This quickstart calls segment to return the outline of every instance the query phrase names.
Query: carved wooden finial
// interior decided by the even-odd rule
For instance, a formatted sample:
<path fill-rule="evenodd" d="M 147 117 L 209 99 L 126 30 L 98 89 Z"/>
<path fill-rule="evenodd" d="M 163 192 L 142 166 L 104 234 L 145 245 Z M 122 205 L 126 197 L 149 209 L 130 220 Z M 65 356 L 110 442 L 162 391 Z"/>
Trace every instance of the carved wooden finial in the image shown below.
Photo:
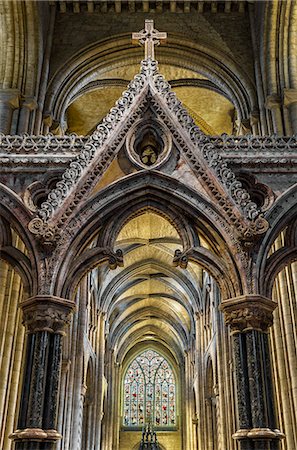
<path fill-rule="evenodd" d="M 154 47 L 160 45 L 160 40 L 164 40 L 168 37 L 166 32 L 160 32 L 154 28 L 154 20 L 145 19 L 145 28 L 139 32 L 132 34 L 132 42 L 137 44 L 144 45 L 145 49 L 145 59 L 149 58 L 154 59 Z"/>

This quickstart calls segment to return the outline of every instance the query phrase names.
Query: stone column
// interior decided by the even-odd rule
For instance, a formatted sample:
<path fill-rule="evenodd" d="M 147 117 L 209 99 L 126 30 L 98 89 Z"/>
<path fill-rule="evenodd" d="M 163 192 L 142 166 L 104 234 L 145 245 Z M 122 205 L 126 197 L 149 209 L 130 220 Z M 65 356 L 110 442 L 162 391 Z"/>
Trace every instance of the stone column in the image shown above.
<path fill-rule="evenodd" d="M 236 371 L 238 429 L 232 437 L 240 442 L 240 450 L 275 450 L 279 448 L 279 440 L 285 436 L 276 428 L 274 410 L 273 393 L 270 361 L 268 331 L 273 322 L 273 311 L 277 305 L 274 301 L 259 295 L 247 295 L 223 301 L 221 307 L 224 313 L 226 324 L 230 326 L 233 337 L 234 362 Z"/>
<path fill-rule="evenodd" d="M 0 132 L 6 134 L 10 134 L 11 130 L 12 121 L 13 115 L 14 110 L 18 108 L 19 106 L 20 92 L 15 89 L 8 89 L 6 90 L 0 90 Z"/>
<path fill-rule="evenodd" d="M 15 450 L 54 450 L 56 441 L 62 437 L 56 430 L 57 422 L 58 400 L 62 353 L 62 338 L 65 333 L 65 326 L 69 323 L 74 306 L 72 301 L 53 296 L 39 295 L 21 302 L 21 307 L 23 311 L 23 322 L 26 328 L 27 335 L 27 346 L 22 394 L 19 414 L 18 429 L 10 436 L 15 442 Z"/>
<path fill-rule="evenodd" d="M 96 398 L 95 407 L 95 415 L 97 418 L 97 426 L 95 427 L 94 440 L 94 450 L 100 450 L 102 425 L 102 421 L 104 412 L 103 410 L 104 390 L 104 366 L 105 344 L 105 329 L 106 313 L 101 311 L 98 318 L 98 336 L 97 347 L 96 351 L 98 355 L 98 376 L 96 376 L 95 385 Z"/>
<path fill-rule="evenodd" d="M 260 119 L 260 115 L 258 111 L 253 111 L 250 115 L 250 124 L 252 131 L 253 135 L 257 136 L 260 135 L 259 125 Z"/>
<path fill-rule="evenodd" d="M 251 134 L 251 125 L 250 120 L 248 117 L 247 119 L 243 119 L 236 121 L 237 127 L 237 135 L 240 136 Z"/>
<path fill-rule="evenodd" d="M 283 124 L 281 106 L 281 100 L 279 95 L 277 94 L 274 94 L 267 96 L 265 106 L 268 111 L 269 109 L 271 113 L 273 129 L 269 132 L 274 133 L 280 135 L 284 135 Z"/>
<path fill-rule="evenodd" d="M 17 129 L 17 134 L 31 133 L 30 132 L 29 128 L 30 122 L 29 124 L 31 112 L 37 109 L 37 104 L 36 100 L 32 97 L 24 97 L 22 100 L 21 108 L 19 113 L 19 117 Z"/>
<path fill-rule="evenodd" d="M 291 124 L 293 134 L 297 134 L 297 89 L 284 89 L 284 106 L 288 108 L 289 109 Z"/>
<path fill-rule="evenodd" d="M 46 135 L 47 134 L 50 132 L 50 129 L 52 125 L 53 121 L 53 119 L 50 113 L 46 113 L 43 117 L 43 127 L 42 134 Z"/>
<path fill-rule="evenodd" d="M 67 423 L 65 419 L 66 414 L 64 412 L 66 408 L 65 407 L 67 402 L 66 397 L 67 375 L 69 372 L 69 368 L 71 363 L 70 359 L 66 359 L 62 361 L 61 372 L 60 392 L 59 405 L 59 409 L 57 425 L 57 430 L 63 431 L 61 432 L 64 433 L 65 426 L 67 426 Z M 62 446 L 61 445 L 61 441 L 57 441 L 57 450 L 61 450 Z M 63 433 L 63 438 L 65 437 Z"/>

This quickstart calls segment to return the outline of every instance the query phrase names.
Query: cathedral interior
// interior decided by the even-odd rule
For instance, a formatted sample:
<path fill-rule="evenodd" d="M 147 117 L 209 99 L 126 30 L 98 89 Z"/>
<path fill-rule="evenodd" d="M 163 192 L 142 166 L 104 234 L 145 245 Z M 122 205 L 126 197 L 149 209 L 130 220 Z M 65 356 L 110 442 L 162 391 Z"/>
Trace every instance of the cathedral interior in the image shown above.
<path fill-rule="evenodd" d="M 297 2 L 293 0 L 153 0 L 0 0 L 0 450 L 8 450 L 262 450 L 297 450 Z"/>

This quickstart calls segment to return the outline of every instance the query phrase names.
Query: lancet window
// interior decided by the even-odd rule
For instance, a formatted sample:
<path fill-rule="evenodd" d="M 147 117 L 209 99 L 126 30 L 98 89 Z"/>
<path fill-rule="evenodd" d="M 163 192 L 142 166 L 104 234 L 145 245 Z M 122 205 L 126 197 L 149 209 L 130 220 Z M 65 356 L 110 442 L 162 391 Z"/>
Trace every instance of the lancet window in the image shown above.
<path fill-rule="evenodd" d="M 174 373 L 168 361 L 161 355 L 153 350 L 146 350 L 137 356 L 130 364 L 127 369 L 124 379 L 124 403 L 123 426 L 141 426 L 145 423 L 150 422 L 156 427 L 172 427 L 176 426 L 176 382 Z"/>

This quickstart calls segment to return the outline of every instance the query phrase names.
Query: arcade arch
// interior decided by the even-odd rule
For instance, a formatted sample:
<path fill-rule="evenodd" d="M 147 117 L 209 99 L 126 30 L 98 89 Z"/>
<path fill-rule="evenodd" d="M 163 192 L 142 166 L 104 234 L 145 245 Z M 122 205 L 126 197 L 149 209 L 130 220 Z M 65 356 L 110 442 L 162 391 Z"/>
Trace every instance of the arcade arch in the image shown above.
<path fill-rule="evenodd" d="M 211 254 L 215 265 L 221 258 L 218 242 L 211 238 L 206 227 L 194 226 L 187 216 L 179 216 L 177 210 L 172 218 L 168 213 L 150 205 L 148 201 L 141 208 L 130 211 L 130 215 L 124 212 L 118 214 L 118 221 L 114 223 L 114 216 L 105 223 L 101 221 L 101 228 L 86 239 L 78 254 L 83 266 L 83 252 L 93 250 L 103 243 L 109 242 L 115 252 L 122 250 L 123 266 L 111 270 L 104 264 L 96 265 L 96 255 L 86 274 L 77 278 L 76 270 L 68 273 L 79 282 L 76 295 L 80 317 L 84 324 L 82 329 L 88 337 L 83 350 L 91 356 L 101 355 L 92 383 L 96 385 L 95 401 L 103 409 L 93 416 L 91 428 L 96 429 L 102 425 L 104 432 L 101 436 L 102 449 L 110 449 L 112 444 L 123 450 L 140 440 L 140 430 L 124 429 L 122 421 L 122 382 L 128 362 L 136 355 L 149 348 L 166 355 L 173 364 L 178 382 L 178 401 L 180 414 L 176 428 L 158 433 L 159 441 L 165 446 L 172 441 L 182 448 L 193 448 L 197 445 L 192 418 L 193 410 L 202 414 L 206 403 L 193 396 L 193 374 L 198 361 L 195 355 L 198 347 L 202 359 L 206 362 L 210 349 L 214 359 L 218 358 L 217 345 L 220 339 L 215 338 L 217 321 L 221 319 L 219 289 L 214 280 L 206 271 L 206 267 L 211 267 L 211 262 L 204 266 L 202 261 L 205 254 L 210 262 Z M 198 261 L 189 260 L 183 268 L 172 265 L 177 250 L 181 252 L 192 243 L 203 250 Z M 88 397 L 77 402 L 84 411 L 84 418 L 88 409 Z M 207 380 L 196 379 L 198 390 L 200 382 L 207 385 Z M 201 372 L 205 377 L 208 372 L 200 367 Z M 230 396 L 234 392 L 229 384 Z M 80 363 L 77 357 L 76 372 Z M 92 392 L 93 386 L 86 390 Z"/>

